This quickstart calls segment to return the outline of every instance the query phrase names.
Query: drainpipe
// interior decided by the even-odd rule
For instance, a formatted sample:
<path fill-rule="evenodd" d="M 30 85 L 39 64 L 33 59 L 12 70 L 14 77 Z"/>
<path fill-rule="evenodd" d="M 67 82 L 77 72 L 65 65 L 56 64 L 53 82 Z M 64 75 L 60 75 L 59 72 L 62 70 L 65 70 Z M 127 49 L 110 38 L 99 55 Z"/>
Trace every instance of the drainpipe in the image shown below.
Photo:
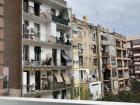
<path fill-rule="evenodd" d="M 97 50 L 98 64 L 98 68 L 99 80 L 102 84 L 101 85 L 101 91 L 102 91 L 101 95 L 103 98 L 104 94 L 104 89 L 103 76 L 102 65 L 101 52 L 100 38 L 101 40 L 100 36 L 99 31 L 99 25 L 97 25 L 96 27 L 95 25 L 96 36 L 97 46 Z"/>

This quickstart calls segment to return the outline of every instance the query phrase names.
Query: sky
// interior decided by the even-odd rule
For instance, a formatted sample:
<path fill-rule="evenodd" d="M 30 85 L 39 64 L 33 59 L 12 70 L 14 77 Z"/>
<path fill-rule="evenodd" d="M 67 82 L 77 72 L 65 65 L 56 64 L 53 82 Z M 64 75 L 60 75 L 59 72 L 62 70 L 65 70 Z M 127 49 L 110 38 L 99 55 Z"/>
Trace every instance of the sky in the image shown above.
<path fill-rule="evenodd" d="M 88 22 L 92 23 L 95 25 L 100 24 L 110 29 L 110 31 L 114 31 L 123 34 L 127 36 L 138 35 L 140 35 L 140 0 L 65 0 L 68 2 L 68 6 L 72 8 L 73 14 L 75 14 L 77 18 L 82 19 L 85 14 L 88 18 Z"/>

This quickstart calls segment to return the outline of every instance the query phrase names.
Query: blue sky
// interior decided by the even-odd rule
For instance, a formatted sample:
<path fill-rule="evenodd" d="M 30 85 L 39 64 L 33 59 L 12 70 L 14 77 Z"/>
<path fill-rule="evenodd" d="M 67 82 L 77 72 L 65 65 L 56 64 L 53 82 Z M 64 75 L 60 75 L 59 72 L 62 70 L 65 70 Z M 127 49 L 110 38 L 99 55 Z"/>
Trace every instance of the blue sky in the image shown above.
<path fill-rule="evenodd" d="M 88 16 L 88 18 L 89 22 L 95 24 L 93 25 L 100 24 L 110 29 L 111 31 L 115 29 L 116 32 L 129 36 L 134 35 L 140 35 L 140 0 L 65 0 L 68 2 L 68 6 L 72 8 L 73 12 L 76 16 L 77 18 L 82 19 L 82 18 L 84 15 Z"/>

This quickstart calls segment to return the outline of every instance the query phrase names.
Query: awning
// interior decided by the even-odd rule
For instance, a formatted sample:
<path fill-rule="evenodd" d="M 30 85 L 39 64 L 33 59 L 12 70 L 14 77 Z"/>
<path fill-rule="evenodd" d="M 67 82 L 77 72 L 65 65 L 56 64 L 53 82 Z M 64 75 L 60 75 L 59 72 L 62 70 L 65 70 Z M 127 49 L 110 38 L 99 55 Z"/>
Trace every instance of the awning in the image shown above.
<path fill-rule="evenodd" d="M 71 80 L 69 76 L 65 73 L 63 71 L 62 75 L 66 83 L 67 84 L 71 84 Z"/>
<path fill-rule="evenodd" d="M 59 82 L 64 82 L 61 75 L 57 72 L 54 72 L 54 76 L 56 77 L 58 83 Z"/>

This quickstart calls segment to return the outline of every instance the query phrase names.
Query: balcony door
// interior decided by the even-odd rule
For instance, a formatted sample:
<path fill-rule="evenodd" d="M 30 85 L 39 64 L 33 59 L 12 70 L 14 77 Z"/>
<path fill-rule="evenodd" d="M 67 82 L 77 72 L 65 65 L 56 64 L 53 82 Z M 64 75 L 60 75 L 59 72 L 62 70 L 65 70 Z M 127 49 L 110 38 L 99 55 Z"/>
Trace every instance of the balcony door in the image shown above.
<path fill-rule="evenodd" d="M 28 29 L 29 25 L 29 21 L 25 20 L 24 19 L 23 30 L 23 38 L 29 38 L 29 30 Z"/>
<path fill-rule="evenodd" d="M 27 62 L 29 61 L 29 46 L 28 45 L 24 45 L 23 48 L 23 60 Z"/>
<path fill-rule="evenodd" d="M 34 23 L 35 33 L 35 37 L 39 39 L 40 37 L 40 24 Z"/>
<path fill-rule="evenodd" d="M 57 64 L 57 49 L 53 49 L 52 51 L 53 63 L 56 67 Z"/>
<path fill-rule="evenodd" d="M 35 61 L 40 61 L 41 59 L 41 47 L 35 46 L 34 50 L 35 56 Z"/>

